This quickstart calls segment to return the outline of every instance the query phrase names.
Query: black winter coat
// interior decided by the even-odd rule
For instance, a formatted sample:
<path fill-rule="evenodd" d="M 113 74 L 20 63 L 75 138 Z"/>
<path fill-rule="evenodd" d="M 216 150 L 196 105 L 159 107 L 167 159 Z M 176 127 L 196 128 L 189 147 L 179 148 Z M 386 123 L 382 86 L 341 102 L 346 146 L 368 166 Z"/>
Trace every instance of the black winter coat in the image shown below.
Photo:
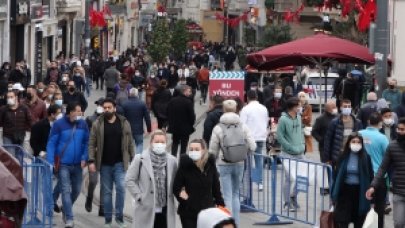
<path fill-rule="evenodd" d="M 333 164 L 336 164 L 341 153 L 342 146 L 344 137 L 344 125 L 342 119 L 342 115 L 339 116 L 332 120 L 328 127 L 327 132 L 324 139 L 324 147 L 323 158 L 327 161 L 332 161 Z M 363 129 L 360 120 L 356 119 L 353 115 L 351 115 L 353 122 L 353 127 L 352 132 L 356 132 L 362 129 Z"/>
<path fill-rule="evenodd" d="M 385 175 L 389 169 L 392 171 L 392 193 L 400 195 L 405 198 L 405 142 L 401 143 L 397 141 L 393 141 L 395 142 L 390 143 L 385 154 L 382 162 L 373 181 L 372 180 L 371 186 L 375 188 L 384 184 L 385 184 Z"/>
<path fill-rule="evenodd" d="M 210 155 L 204 168 L 204 172 L 201 171 L 189 157 L 186 153 L 180 157 L 180 164 L 174 182 L 173 189 L 173 193 L 179 202 L 178 213 L 180 216 L 189 217 L 187 218 L 197 219 L 198 213 L 202 210 L 214 207 L 217 205 L 221 206 L 225 206 L 220 187 L 219 175 L 217 170 L 214 156 Z M 182 200 L 179 196 L 183 188 L 184 188 L 189 197 L 187 200 Z"/>
<path fill-rule="evenodd" d="M 166 119 L 167 119 L 167 108 L 170 101 L 172 97 L 172 95 L 169 89 L 163 89 L 159 88 L 159 89 L 155 91 L 152 97 L 152 110 L 155 116 L 159 118 Z"/>
<path fill-rule="evenodd" d="M 38 156 L 41 151 L 46 151 L 46 148 L 51 127 L 48 118 L 44 118 L 36 123 L 32 126 L 31 131 L 30 144 L 33 150 L 34 154 L 34 156 Z"/>
<path fill-rule="evenodd" d="M 220 117 L 221 117 L 223 113 L 223 109 L 222 105 L 218 105 L 212 110 L 207 113 L 207 116 L 204 123 L 203 136 L 203 138 L 208 145 L 209 143 L 209 142 L 211 138 L 212 132 L 215 126 L 219 123 Z"/>
<path fill-rule="evenodd" d="M 318 145 L 321 159 L 321 162 L 327 162 L 327 161 L 324 157 L 323 150 L 324 152 L 324 139 L 326 135 L 328 128 L 328 127 L 331 122 L 336 116 L 325 111 L 322 115 L 315 120 L 315 124 L 313 126 L 312 133 L 311 133 L 314 138 L 318 141 Z"/>
<path fill-rule="evenodd" d="M 194 124 L 196 120 L 196 116 L 195 114 L 193 101 L 189 98 L 181 94 L 173 98 L 172 98 L 168 105 L 167 113 L 168 115 L 168 132 L 177 135 L 183 136 L 187 136 L 194 132 Z"/>

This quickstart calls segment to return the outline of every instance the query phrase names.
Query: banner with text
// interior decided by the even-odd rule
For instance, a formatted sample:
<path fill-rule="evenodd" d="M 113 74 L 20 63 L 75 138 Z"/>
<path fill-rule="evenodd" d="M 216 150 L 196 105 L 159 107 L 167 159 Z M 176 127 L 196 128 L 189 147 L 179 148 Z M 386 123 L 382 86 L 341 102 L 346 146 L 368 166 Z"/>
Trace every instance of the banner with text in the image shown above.
<path fill-rule="evenodd" d="M 215 72 L 210 72 L 209 81 L 210 79 L 209 90 L 209 96 L 218 95 L 222 96 L 226 98 L 232 98 L 239 97 L 243 102 L 244 98 L 244 84 L 245 72 L 241 71 L 219 71 Z"/>

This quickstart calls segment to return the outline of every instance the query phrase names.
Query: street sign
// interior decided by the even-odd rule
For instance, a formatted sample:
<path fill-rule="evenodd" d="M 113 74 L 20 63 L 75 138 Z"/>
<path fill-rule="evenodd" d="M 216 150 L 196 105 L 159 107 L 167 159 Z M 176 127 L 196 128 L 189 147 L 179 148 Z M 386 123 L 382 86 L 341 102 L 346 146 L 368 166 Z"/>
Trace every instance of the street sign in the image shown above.
<path fill-rule="evenodd" d="M 219 71 L 215 72 L 210 72 L 209 81 L 210 79 L 209 90 L 209 96 L 218 95 L 222 96 L 226 98 L 232 98 L 239 97 L 243 102 L 244 98 L 244 84 L 245 72 L 241 71 Z"/>

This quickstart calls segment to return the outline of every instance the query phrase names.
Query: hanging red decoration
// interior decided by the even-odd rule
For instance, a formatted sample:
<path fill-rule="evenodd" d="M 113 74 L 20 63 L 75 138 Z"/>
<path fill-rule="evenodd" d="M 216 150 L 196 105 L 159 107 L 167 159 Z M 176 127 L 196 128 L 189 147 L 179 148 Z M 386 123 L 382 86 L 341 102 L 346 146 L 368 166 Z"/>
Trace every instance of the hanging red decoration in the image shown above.
<path fill-rule="evenodd" d="M 342 14 L 341 12 L 342 17 L 345 17 L 349 14 L 352 9 L 352 4 L 351 0 L 340 0 L 341 7 L 342 9 Z"/>
<path fill-rule="evenodd" d="M 225 17 L 222 15 L 218 13 L 215 14 L 216 20 L 221 21 L 229 26 L 233 28 L 238 26 L 239 25 L 241 21 L 245 22 L 247 21 L 249 12 L 247 12 L 249 11 L 245 12 L 241 15 L 235 18 L 231 18 Z"/>
<path fill-rule="evenodd" d="M 358 29 L 363 32 L 367 30 L 369 27 L 371 22 L 375 21 L 376 16 L 377 8 L 375 0 L 368 0 L 368 1 L 364 6 L 360 6 L 362 7 L 362 10 L 359 15 L 358 24 Z"/>
<path fill-rule="evenodd" d="M 300 15 L 304 9 L 305 7 L 303 3 L 301 5 L 296 11 L 292 12 L 291 9 L 285 12 L 283 16 L 285 22 L 289 23 L 294 21 L 299 22 Z"/>
<path fill-rule="evenodd" d="M 112 16 L 112 15 L 111 11 L 107 5 L 104 5 L 101 11 L 96 11 L 92 9 L 94 8 L 90 8 L 89 14 L 90 26 L 93 27 L 104 27 L 108 24 L 107 23 L 104 17 L 106 15 Z"/>

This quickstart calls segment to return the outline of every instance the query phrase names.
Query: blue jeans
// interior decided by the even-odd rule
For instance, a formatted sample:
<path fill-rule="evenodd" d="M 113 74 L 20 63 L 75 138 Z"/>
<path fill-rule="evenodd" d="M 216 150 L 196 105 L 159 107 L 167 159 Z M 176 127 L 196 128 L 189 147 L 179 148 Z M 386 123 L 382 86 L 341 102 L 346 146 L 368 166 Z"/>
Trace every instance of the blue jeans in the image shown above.
<path fill-rule="evenodd" d="M 237 164 L 225 165 L 218 165 L 218 168 L 220 176 L 220 180 L 221 188 L 223 195 L 226 207 L 230 210 L 235 221 L 238 225 L 240 220 L 239 216 L 240 212 L 240 198 L 239 193 L 240 193 L 239 189 L 242 182 L 244 166 L 243 164 L 235 163 Z"/>
<path fill-rule="evenodd" d="M 82 169 L 80 164 L 74 165 L 67 165 L 61 164 L 59 168 L 58 174 L 61 190 L 63 209 L 64 213 L 66 217 L 66 221 L 73 221 L 73 213 L 72 208 L 74 203 L 78 197 L 80 193 L 82 181 Z"/>
<path fill-rule="evenodd" d="M 53 190 L 53 197 L 54 203 L 56 206 L 59 197 L 61 193 L 61 185 L 60 180 L 59 178 L 56 182 L 56 184 Z"/>
<path fill-rule="evenodd" d="M 102 165 L 100 172 L 101 184 L 103 195 L 104 212 L 105 218 L 106 223 L 111 223 L 113 211 L 112 198 L 113 184 L 115 183 L 116 196 L 115 209 L 115 216 L 116 220 L 123 221 L 123 212 L 125 197 L 125 172 L 124 167 L 122 162 L 117 163 L 113 166 Z"/>
<path fill-rule="evenodd" d="M 255 182 L 258 184 L 262 184 L 263 180 L 263 149 L 265 142 L 263 141 L 256 141 L 256 149 L 254 153 L 255 167 L 252 171 L 251 177 L 253 182 Z"/>
<path fill-rule="evenodd" d="M 137 135 L 133 135 L 133 139 L 135 144 L 135 153 L 137 154 L 141 154 L 143 150 L 143 142 L 144 138 L 143 134 L 135 134 Z"/>

